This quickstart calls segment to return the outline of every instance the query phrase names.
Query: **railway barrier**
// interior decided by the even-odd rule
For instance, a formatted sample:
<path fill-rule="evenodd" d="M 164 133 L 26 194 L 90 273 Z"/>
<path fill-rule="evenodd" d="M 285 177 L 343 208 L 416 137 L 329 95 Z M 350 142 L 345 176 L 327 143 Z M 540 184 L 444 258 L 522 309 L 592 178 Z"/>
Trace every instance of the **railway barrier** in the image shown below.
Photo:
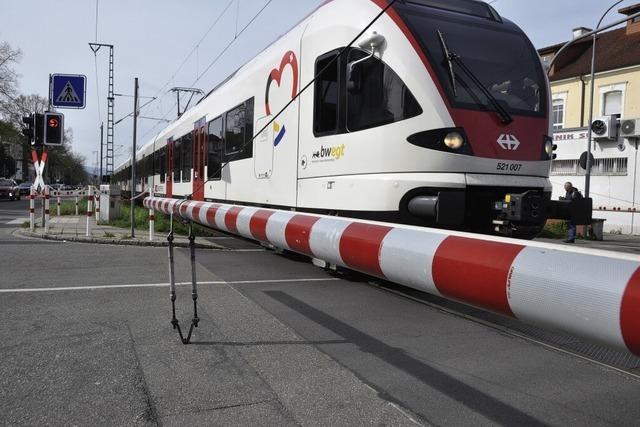
<path fill-rule="evenodd" d="M 640 355 L 640 257 L 497 237 L 345 218 L 243 206 L 152 197 L 146 197 L 143 202 L 146 208 L 272 245 L 430 293 L 509 316 L 534 325 L 566 332 Z"/>

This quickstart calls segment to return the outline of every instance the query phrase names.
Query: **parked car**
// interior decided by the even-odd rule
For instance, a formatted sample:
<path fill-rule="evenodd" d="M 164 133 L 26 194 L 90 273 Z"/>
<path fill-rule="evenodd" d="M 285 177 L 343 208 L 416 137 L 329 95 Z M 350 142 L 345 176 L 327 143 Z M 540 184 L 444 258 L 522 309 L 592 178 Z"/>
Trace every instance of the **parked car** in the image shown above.
<path fill-rule="evenodd" d="M 23 182 L 18 185 L 19 193 L 19 195 L 28 195 L 30 194 L 30 190 L 33 184 L 34 183 L 30 182 L 26 181 L 27 182 Z"/>
<path fill-rule="evenodd" d="M 20 200 L 20 195 L 17 183 L 13 179 L 0 178 L 0 198 L 4 198 L 12 200 Z"/>

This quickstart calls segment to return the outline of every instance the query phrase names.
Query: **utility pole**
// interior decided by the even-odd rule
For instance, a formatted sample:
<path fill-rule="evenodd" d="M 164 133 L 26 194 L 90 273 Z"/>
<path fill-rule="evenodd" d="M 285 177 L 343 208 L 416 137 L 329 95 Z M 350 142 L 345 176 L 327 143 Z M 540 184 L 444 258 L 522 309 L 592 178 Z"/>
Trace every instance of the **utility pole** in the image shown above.
<path fill-rule="evenodd" d="M 104 124 L 102 121 L 100 128 L 100 164 L 99 175 L 100 173 L 99 185 L 103 183 L 104 182 L 103 177 L 103 160 L 104 154 L 103 150 L 104 130 Z"/>
<path fill-rule="evenodd" d="M 594 103 L 595 85 L 595 72 L 596 50 L 596 45 L 597 35 L 595 32 L 592 36 L 592 50 L 590 76 L 590 100 L 587 142 L 586 175 L 585 173 L 585 193 L 584 197 L 589 197 L 590 191 L 590 183 L 592 163 L 591 159 L 592 143 L 592 128 Z M 616 6 L 624 0 L 618 0 L 606 10 L 598 22 L 595 30 L 599 29 L 605 16 Z"/>
<path fill-rule="evenodd" d="M 135 237 L 135 205 L 136 175 L 136 158 L 137 128 L 138 106 L 138 78 L 136 77 L 134 81 L 134 103 L 133 126 L 132 160 L 131 169 L 131 197 L 130 210 L 131 232 L 131 238 Z"/>
<path fill-rule="evenodd" d="M 94 53 L 95 56 L 101 47 L 109 47 L 108 90 L 107 128 L 106 149 L 106 175 L 112 175 L 114 166 L 114 99 L 114 46 L 109 44 L 95 43 L 89 43 L 90 48 Z"/>

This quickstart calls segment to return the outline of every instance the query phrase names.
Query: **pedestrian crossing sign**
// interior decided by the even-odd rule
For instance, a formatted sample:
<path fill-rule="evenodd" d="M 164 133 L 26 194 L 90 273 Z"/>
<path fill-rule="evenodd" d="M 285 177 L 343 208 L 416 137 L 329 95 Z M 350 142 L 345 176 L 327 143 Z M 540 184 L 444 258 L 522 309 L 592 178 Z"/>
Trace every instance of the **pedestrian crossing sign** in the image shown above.
<path fill-rule="evenodd" d="M 66 108 L 81 109 L 85 108 L 86 82 L 86 76 L 82 75 L 58 74 L 52 74 L 50 80 L 50 95 L 51 105 L 57 108 Z"/>

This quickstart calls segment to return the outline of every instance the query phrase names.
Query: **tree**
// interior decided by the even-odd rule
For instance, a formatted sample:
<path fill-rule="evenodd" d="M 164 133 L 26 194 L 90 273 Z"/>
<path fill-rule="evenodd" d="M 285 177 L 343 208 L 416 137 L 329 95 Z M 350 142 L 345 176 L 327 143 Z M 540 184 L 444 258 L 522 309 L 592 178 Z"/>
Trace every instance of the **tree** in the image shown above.
<path fill-rule="evenodd" d="M 27 95 L 19 94 L 17 88 L 18 75 L 12 67 L 21 59 L 21 51 L 12 49 L 8 43 L 0 42 L 0 119 L 0 136 L 3 142 L 22 146 L 22 160 L 23 179 L 28 179 L 27 173 L 30 160 L 31 143 L 21 133 L 21 129 L 25 127 L 22 118 L 33 113 L 43 113 L 49 108 L 48 99 L 36 94 Z M 84 158 L 72 152 L 71 147 L 73 136 L 72 130 L 68 127 L 65 131 L 65 140 L 63 146 L 47 148 L 49 160 L 45 169 L 45 180 L 52 182 L 60 181 L 69 184 L 87 183 L 88 179 L 84 166 Z M 0 171 L 2 171 L 2 165 L 10 163 L 15 171 L 15 160 L 8 158 L 4 151 L 0 151 Z"/>
<path fill-rule="evenodd" d="M 2 42 L 0 45 L 0 100 L 11 99 L 17 95 L 17 85 L 18 75 L 12 67 L 20 60 L 22 54 L 19 49 L 15 50 L 6 42 Z"/>

